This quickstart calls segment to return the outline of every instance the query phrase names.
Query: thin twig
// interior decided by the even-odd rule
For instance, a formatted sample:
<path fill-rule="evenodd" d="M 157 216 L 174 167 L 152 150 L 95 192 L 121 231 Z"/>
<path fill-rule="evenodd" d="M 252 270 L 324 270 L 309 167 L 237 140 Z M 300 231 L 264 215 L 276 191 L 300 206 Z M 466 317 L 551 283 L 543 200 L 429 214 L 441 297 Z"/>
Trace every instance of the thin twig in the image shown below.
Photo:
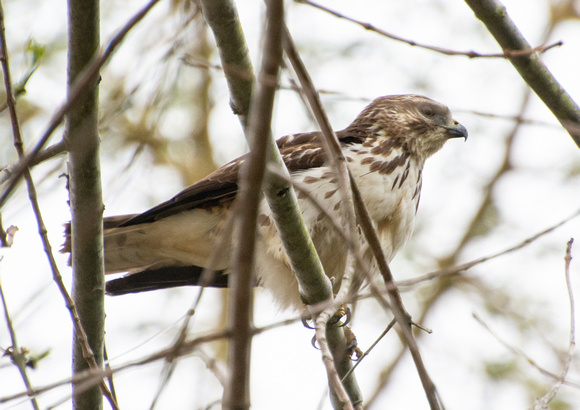
<path fill-rule="evenodd" d="M 107 379 L 112 396 L 115 401 L 118 402 L 117 396 L 113 379 L 113 374 L 111 373 L 107 378 Z M 105 362 L 105 369 L 107 370 L 111 370 L 109 363 L 109 359 L 106 344 L 104 345 L 103 354 L 103 358 Z"/>
<path fill-rule="evenodd" d="M 362 356 L 358 358 L 355 364 L 351 370 L 349 371 L 351 372 L 355 370 L 365 357 L 369 355 L 370 353 L 391 329 L 395 324 L 397 320 L 393 319 L 392 319 L 390 323 L 388 324 L 386 328 L 376 340 L 371 344 L 367 350 L 363 352 Z M 343 378 L 343 379 L 347 377 L 350 373 L 347 373 Z"/>
<path fill-rule="evenodd" d="M 522 117 L 522 114 L 511 115 L 507 115 L 471 110 L 462 109 L 458 108 L 454 108 L 453 111 L 455 113 L 464 113 L 486 118 L 504 120 L 513 122 L 517 122 L 518 124 L 527 125 L 540 126 L 544 127 L 561 129 L 561 126 L 554 122 L 552 123 L 535 119 Z"/>
<path fill-rule="evenodd" d="M 502 58 L 511 59 L 517 57 L 529 55 L 537 52 L 542 53 L 552 48 L 561 46 L 564 42 L 560 41 L 549 45 L 543 45 L 527 50 L 512 50 L 506 49 L 501 53 L 494 53 L 490 54 L 480 53 L 473 51 L 457 51 L 441 47 L 424 44 L 398 36 L 376 27 L 370 23 L 361 21 L 345 15 L 320 4 L 307 0 L 296 0 L 297 2 L 306 4 L 328 13 L 334 16 L 354 23 L 362 27 L 366 30 L 374 32 L 378 34 L 396 41 L 402 42 L 412 46 L 429 50 L 449 56 L 462 56 L 470 58 Z"/>
<path fill-rule="evenodd" d="M 570 265 L 572 258 L 571 250 L 574 239 L 572 238 L 567 242 L 565 257 L 565 277 L 569 301 L 570 303 L 570 321 L 569 344 L 568 349 L 561 374 L 550 390 L 542 397 L 535 400 L 532 406 L 535 409 L 547 409 L 549 404 L 557 394 L 561 386 L 565 381 L 571 364 L 574 357 L 575 345 L 575 305 L 570 276 Z"/>
<path fill-rule="evenodd" d="M 397 321 L 403 337 L 404 341 L 408 347 L 414 362 L 424 390 L 431 409 L 437 409 L 441 408 L 434 384 L 429 375 L 425 366 L 412 331 L 411 323 L 411 318 L 404 306 L 399 291 L 397 287 L 383 251 L 381 247 L 380 242 L 362 198 L 357 186 L 354 183 L 352 187 L 360 225 L 378 266 L 386 286 L 392 311 Z"/>
<path fill-rule="evenodd" d="M 536 369 L 542 374 L 555 380 L 560 380 L 560 375 L 554 373 L 542 367 L 533 359 L 528 356 L 519 348 L 510 344 L 502 339 L 497 333 L 493 331 L 481 317 L 478 314 L 474 313 L 473 314 L 474 319 L 485 329 L 502 345 L 510 351 L 516 356 L 526 361 L 531 366 Z M 580 383 L 565 381 L 564 380 L 564 384 L 580 388 Z"/>
<path fill-rule="evenodd" d="M 17 367 L 26 387 L 28 396 L 30 397 L 30 403 L 34 409 L 38 410 L 39 406 L 35 396 L 36 394 L 28 377 L 26 370 L 26 358 L 18 343 L 15 330 L 11 319 L 2 286 L 0 281 L 0 297 L 3 306 L 6 325 L 8 328 L 11 340 L 10 356 L 12 361 Z"/>
<path fill-rule="evenodd" d="M 81 325 L 74 303 L 68 294 L 61 277 L 52 251 L 52 247 L 49 241 L 45 224 L 44 224 L 33 180 L 27 165 L 22 172 L 26 180 L 29 198 L 36 218 L 40 236 L 55 280 L 59 285 L 61 292 L 65 298 L 68 307 L 74 320 L 75 330 L 79 336 L 80 344 L 83 351 L 83 355 L 92 369 L 99 369 L 93 354 L 90 348 L 84 331 Z M 4 22 L 4 13 L 0 3 L 0 33 L 1 37 L 0 44 L 0 58 L 4 74 L 4 83 L 6 91 L 7 102 L 11 120 L 14 140 L 14 145 L 20 159 L 24 158 L 24 149 L 19 126 L 12 89 L 6 44 Z M 99 386 L 111 404 L 114 409 L 119 408 L 103 380 L 99 380 Z"/>
<path fill-rule="evenodd" d="M 206 366 L 220 383 L 224 387 L 226 386 L 228 378 L 227 375 L 227 371 L 219 360 L 214 357 L 202 346 L 198 346 L 195 350 L 195 355 L 200 357 Z"/>
<path fill-rule="evenodd" d="M 33 162 L 52 134 L 64 119 L 70 108 L 76 104 L 89 86 L 93 83 L 99 74 L 100 70 L 110 58 L 115 50 L 120 44 L 128 33 L 160 0 L 151 0 L 148 4 L 130 19 L 113 38 L 104 50 L 96 54 L 93 60 L 81 74 L 77 78 L 74 85 L 70 89 L 67 100 L 60 106 L 51 119 L 47 128 L 36 145 L 18 164 L 15 170 L 7 188 L 0 197 L 0 209 L 18 183 L 24 172 Z"/>
<path fill-rule="evenodd" d="M 541 231 L 511 247 L 490 255 L 478 258 L 466 263 L 452 266 L 432 272 L 426 274 L 412 279 L 397 282 L 397 286 L 404 287 L 412 287 L 422 282 L 429 281 L 445 276 L 453 275 L 467 270 L 477 265 L 499 257 L 516 251 L 532 243 L 543 236 L 555 230 L 580 215 L 580 209 L 571 215 L 558 223 Z"/>
<path fill-rule="evenodd" d="M 341 196 L 346 223 L 346 234 L 348 238 L 355 238 L 356 224 L 354 207 L 350 188 L 349 173 L 340 144 L 330 124 L 316 90 L 293 42 L 287 27 L 284 27 L 284 49 L 299 80 L 305 98 L 316 119 L 324 137 L 321 141 L 329 160 L 329 165 L 334 168 L 338 179 L 339 192 Z M 325 327 L 327 334 L 319 340 L 320 332 L 318 328 L 322 324 L 317 317 L 317 336 L 322 352 L 326 349 L 325 343 L 327 339 L 331 342 L 330 348 L 334 358 L 333 362 L 325 361 L 333 399 L 338 401 L 334 406 L 344 406 L 344 401 L 340 396 L 343 391 L 333 391 L 334 379 L 333 372 L 328 373 L 334 365 L 340 378 L 352 368 L 352 364 L 345 352 L 346 341 L 343 329 L 333 326 Z M 362 396 L 353 373 L 342 382 L 353 404 L 358 408 L 362 402 Z M 352 279 L 352 274 L 344 274 L 338 296 L 346 295 L 350 290 Z M 355 255 L 359 253 L 357 241 L 353 241 Z M 324 314 L 322 319 L 329 319 Z M 352 257 L 352 252 L 348 252 L 351 254 L 347 259 Z"/>
<path fill-rule="evenodd" d="M 2 214 L 0 211 L 0 247 L 7 247 L 11 246 L 8 243 L 8 234 L 6 230 L 4 229 L 2 221 Z"/>
<path fill-rule="evenodd" d="M 104 369 L 91 369 L 68 378 L 43 386 L 35 388 L 35 392 L 37 397 L 42 394 L 64 385 L 69 385 L 72 383 L 86 383 L 87 388 L 93 386 L 97 381 L 116 373 L 131 368 L 156 362 L 160 360 L 164 360 L 169 356 L 175 354 L 173 346 L 167 348 L 144 357 L 115 367 L 111 367 Z M 218 330 L 195 338 L 184 342 L 178 354 L 180 356 L 184 356 L 191 353 L 198 345 L 224 339 L 230 336 L 230 332 L 223 330 Z M 0 404 L 9 402 L 23 397 L 27 397 L 29 394 L 25 391 L 0 398 Z"/>

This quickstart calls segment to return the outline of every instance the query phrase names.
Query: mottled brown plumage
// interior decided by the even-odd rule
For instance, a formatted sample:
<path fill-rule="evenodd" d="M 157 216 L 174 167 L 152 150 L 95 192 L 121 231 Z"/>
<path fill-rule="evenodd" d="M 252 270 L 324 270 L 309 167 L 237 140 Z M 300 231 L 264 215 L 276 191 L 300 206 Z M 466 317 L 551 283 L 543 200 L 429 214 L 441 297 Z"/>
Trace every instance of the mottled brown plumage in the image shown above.
<path fill-rule="evenodd" d="M 226 287 L 231 243 L 221 250 L 213 266 L 208 265 L 238 189 L 237 181 L 239 168 L 247 156 L 241 156 L 167 201 L 140 215 L 107 220 L 105 234 L 105 268 L 107 273 L 128 272 L 126 277 L 108 282 L 108 293 L 119 294 L 176 286 L 197 284 L 203 267 L 220 272 L 209 285 Z M 341 143 L 349 168 L 357 183 L 379 235 L 389 262 L 410 236 L 421 190 L 423 164 L 428 157 L 440 149 L 449 138 L 467 137 L 467 129 L 452 119 L 447 107 L 425 97 L 413 95 L 379 97 L 363 110 L 350 126 L 336 133 Z M 326 210 L 344 222 L 343 208 L 334 171 L 329 167 L 321 145 L 320 132 L 287 135 L 276 142 L 293 180 L 308 188 L 308 194 L 298 191 L 299 205 L 327 275 L 335 278 L 335 286 L 339 285 L 346 266 L 346 246 L 327 217 L 311 204 L 309 196 L 326 205 Z M 300 300 L 296 283 L 266 202 L 261 202 L 258 223 L 258 239 L 256 253 L 256 282 L 269 289 L 281 306 L 300 306 Z M 372 258 L 363 241 L 362 249 L 369 265 L 373 266 Z"/>

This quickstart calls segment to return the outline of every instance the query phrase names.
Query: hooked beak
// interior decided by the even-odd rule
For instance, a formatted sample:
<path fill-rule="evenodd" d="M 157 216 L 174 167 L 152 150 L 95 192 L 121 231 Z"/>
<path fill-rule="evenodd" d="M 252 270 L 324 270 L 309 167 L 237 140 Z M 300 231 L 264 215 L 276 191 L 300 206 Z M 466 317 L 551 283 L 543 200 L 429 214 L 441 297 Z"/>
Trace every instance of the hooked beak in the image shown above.
<path fill-rule="evenodd" d="M 468 134 L 468 132 L 466 128 L 462 125 L 456 122 L 454 126 L 450 127 L 446 127 L 446 128 L 449 132 L 449 138 L 464 138 L 464 140 L 467 140 Z"/>

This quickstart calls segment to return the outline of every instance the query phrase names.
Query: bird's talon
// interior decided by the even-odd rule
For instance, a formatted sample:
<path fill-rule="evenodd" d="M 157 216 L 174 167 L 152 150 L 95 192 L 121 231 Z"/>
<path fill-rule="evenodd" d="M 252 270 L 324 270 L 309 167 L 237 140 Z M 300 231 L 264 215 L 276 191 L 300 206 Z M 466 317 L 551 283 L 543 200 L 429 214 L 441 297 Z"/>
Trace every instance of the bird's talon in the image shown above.
<path fill-rule="evenodd" d="M 344 326 L 344 333 L 346 340 L 346 353 L 349 358 L 354 361 L 358 360 L 362 357 L 363 353 L 358 347 L 358 343 L 355 335 L 352 331 L 349 326 Z M 355 357 L 353 360 L 353 356 Z"/>
<path fill-rule="evenodd" d="M 318 350 L 320 350 L 318 346 L 316 345 L 317 339 L 316 340 L 316 335 L 314 335 L 311 340 L 311 343 L 314 348 Z"/>
<path fill-rule="evenodd" d="M 352 314 L 350 308 L 346 307 L 346 311 L 344 317 L 345 317 L 345 321 L 338 326 L 342 327 L 345 326 L 350 323 L 351 318 Z"/>
<path fill-rule="evenodd" d="M 353 350 L 348 353 L 350 353 L 349 355 L 352 361 L 358 361 L 362 358 L 363 354 L 362 350 L 356 346 Z"/>
<path fill-rule="evenodd" d="M 350 309 L 347 305 L 343 304 L 342 304 L 333 316 L 329 321 L 329 324 L 335 324 L 340 327 L 346 326 L 350 321 L 351 319 L 351 313 Z M 345 318 L 344 322 L 340 322 L 342 318 Z"/>
<path fill-rule="evenodd" d="M 313 320 L 309 311 L 307 307 L 303 310 L 303 311 L 301 315 L 301 321 L 304 327 L 305 327 L 309 329 L 316 329 L 308 322 Z"/>
<path fill-rule="evenodd" d="M 306 318 L 302 318 L 301 321 L 304 327 L 308 328 L 309 329 L 315 329 L 315 327 L 314 327 L 309 324 L 309 320 L 311 319 Z"/>

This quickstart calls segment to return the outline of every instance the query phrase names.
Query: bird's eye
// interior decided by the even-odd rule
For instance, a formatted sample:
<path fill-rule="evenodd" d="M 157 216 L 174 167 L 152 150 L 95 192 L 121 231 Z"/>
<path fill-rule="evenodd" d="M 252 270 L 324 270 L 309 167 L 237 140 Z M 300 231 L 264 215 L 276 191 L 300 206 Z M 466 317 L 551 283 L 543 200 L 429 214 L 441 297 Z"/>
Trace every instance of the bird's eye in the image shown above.
<path fill-rule="evenodd" d="M 435 115 L 435 111 L 434 110 L 431 106 L 427 105 L 425 107 L 424 105 L 421 109 L 422 114 L 427 117 L 431 117 Z"/>

